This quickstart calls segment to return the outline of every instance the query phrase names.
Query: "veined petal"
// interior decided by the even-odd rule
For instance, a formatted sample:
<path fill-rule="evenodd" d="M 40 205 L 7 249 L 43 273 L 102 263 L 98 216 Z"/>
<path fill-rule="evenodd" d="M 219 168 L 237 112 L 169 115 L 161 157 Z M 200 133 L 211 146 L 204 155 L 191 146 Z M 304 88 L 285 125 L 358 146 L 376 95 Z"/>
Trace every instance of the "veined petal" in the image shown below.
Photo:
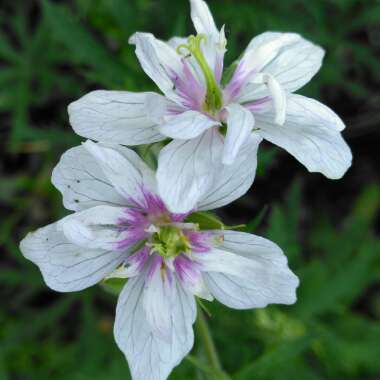
<path fill-rule="evenodd" d="M 135 152 L 127 148 L 119 146 L 113 146 L 87 141 L 83 145 L 92 155 L 96 160 L 102 169 L 106 177 L 112 184 L 117 192 L 123 196 L 128 201 L 130 198 L 139 199 L 143 193 L 141 191 L 143 187 L 153 191 L 155 190 L 155 178 L 152 171 Z"/>
<path fill-rule="evenodd" d="M 63 204 L 68 210 L 79 211 L 92 207 L 106 204 L 116 206 L 125 206 L 127 202 L 115 189 L 91 154 L 83 147 L 83 146 L 79 146 L 66 151 L 53 171 L 52 176 L 52 184 L 63 194 Z"/>
<path fill-rule="evenodd" d="M 229 114 L 227 120 L 227 132 L 225 140 L 223 156 L 223 164 L 228 165 L 233 163 L 241 147 L 245 142 L 248 138 L 254 126 L 255 122 L 253 114 L 242 106 L 238 104 L 231 104 L 226 107 Z"/>
<path fill-rule="evenodd" d="M 300 41 L 301 37 L 297 34 L 293 33 L 280 33 L 276 34 L 275 38 L 262 40 L 262 44 L 254 44 L 253 46 L 249 46 L 245 52 L 239 64 L 240 64 L 243 71 L 247 72 L 254 72 L 258 73 L 278 55 L 282 49 L 285 49 L 294 44 Z"/>
<path fill-rule="evenodd" d="M 224 237 L 219 248 L 226 251 L 231 252 L 249 259 L 254 259 L 261 260 L 264 262 L 270 261 L 277 266 L 282 266 L 287 264 L 287 259 L 280 248 L 273 242 L 264 238 L 253 234 L 242 232 L 227 230 L 215 231 L 215 235 L 222 234 Z"/>
<path fill-rule="evenodd" d="M 186 255 L 181 255 L 176 258 L 173 263 L 178 279 L 184 288 L 196 296 L 207 300 L 212 301 L 213 299 L 204 282 L 200 268 L 198 264 L 191 259 L 185 256 Z"/>
<path fill-rule="evenodd" d="M 160 133 L 171 138 L 176 139 L 185 140 L 192 139 L 197 137 L 206 131 L 210 128 L 214 126 L 220 125 L 220 122 L 210 118 L 206 115 L 199 112 L 190 110 L 182 113 L 172 118 L 167 122 L 159 127 Z"/>
<path fill-rule="evenodd" d="M 198 34 L 204 34 L 213 37 L 214 39 L 218 39 L 219 32 L 216 26 L 212 15 L 206 2 L 202 0 L 190 0 L 191 6 L 191 17 L 195 28 Z"/>
<path fill-rule="evenodd" d="M 76 133 L 80 136 L 102 142 L 123 144 L 128 145 L 136 145 L 152 143 L 162 140 L 163 136 L 159 133 L 154 122 L 148 116 L 148 110 L 145 103 L 146 96 L 150 95 L 150 93 L 135 93 L 123 91 L 107 91 L 100 90 L 91 92 L 69 105 L 68 110 L 71 125 Z"/>
<path fill-rule="evenodd" d="M 213 66 L 216 79 L 218 83 L 221 81 L 223 73 L 224 65 L 224 57 L 227 50 L 226 48 L 227 44 L 227 40 L 225 34 L 225 26 L 223 26 L 219 33 L 218 41 L 216 43 L 216 47 L 215 62 Z"/>
<path fill-rule="evenodd" d="M 274 116 L 272 111 L 264 114 L 256 114 L 256 124 L 263 138 L 285 149 L 303 164 L 311 172 L 319 172 L 332 179 L 338 179 L 342 177 L 351 165 L 352 161 L 352 153 L 339 132 L 345 127 L 340 118 L 329 108 L 315 100 L 298 95 L 290 95 L 287 100 L 287 110 L 286 121 L 283 126 L 274 125 L 272 121 Z"/>
<path fill-rule="evenodd" d="M 103 205 L 94 207 L 80 212 L 75 213 L 64 218 L 58 223 L 58 229 L 63 231 L 66 238 L 72 243 L 84 248 L 95 249 L 99 249 L 118 250 L 118 243 L 127 237 L 128 232 L 119 228 L 118 225 L 125 215 L 125 208 L 106 206 Z"/>
<path fill-rule="evenodd" d="M 207 193 L 214 181 L 215 176 L 220 174 L 223 143 L 222 136 L 214 128 L 207 131 L 200 136 L 194 139 L 186 141 L 175 140 L 162 149 L 159 155 L 157 177 L 159 194 L 171 211 L 177 213 L 185 213 L 195 208 L 199 200 Z"/>
<path fill-rule="evenodd" d="M 177 302 L 176 295 L 177 290 L 175 281 L 171 272 L 165 270 L 161 271 L 162 261 L 162 257 L 154 257 L 151 270 L 147 279 L 143 297 L 143 302 L 146 318 L 152 329 L 153 334 L 169 343 L 171 342 L 173 325 L 172 327 L 172 308 L 175 307 L 174 302 Z"/>
<path fill-rule="evenodd" d="M 299 283 L 298 279 L 288 268 L 287 261 L 280 248 L 273 243 L 256 236 L 236 232 L 237 236 L 244 248 L 244 255 L 239 254 L 243 247 L 234 253 L 230 243 L 224 244 L 208 253 L 196 256 L 203 268 L 205 281 L 207 286 L 216 299 L 228 306 L 237 309 L 260 308 L 272 304 L 292 304 L 297 300 L 295 291 Z M 229 231 L 226 237 L 233 240 L 235 232 Z"/>
<path fill-rule="evenodd" d="M 149 118 L 154 122 L 159 125 L 161 125 L 166 122 L 168 117 L 175 115 L 179 115 L 187 110 L 185 107 L 181 106 L 174 102 L 163 96 L 158 94 L 153 93 L 146 97 L 146 103 L 148 111 Z"/>
<path fill-rule="evenodd" d="M 166 43 L 157 39 L 151 33 L 142 33 L 138 32 L 130 39 L 130 43 L 136 44 L 136 54 L 142 67 L 146 73 L 157 85 L 167 97 L 175 102 L 180 104 L 181 99 L 177 95 L 174 90 L 174 83 L 177 76 L 182 76 L 182 68 L 183 68 L 180 55 L 170 46 Z"/>
<path fill-rule="evenodd" d="M 116 268 L 126 257 L 126 253 L 122 253 L 103 249 L 85 249 L 69 242 L 62 232 L 58 230 L 56 222 L 27 235 L 20 244 L 20 250 L 25 257 L 33 262 L 38 266 L 47 285 L 52 289 L 61 292 L 68 292 L 81 290 L 91 286 L 99 282 Z"/>
<path fill-rule="evenodd" d="M 325 52 L 322 48 L 299 36 L 299 40 L 296 42 L 287 46 L 280 50 L 276 56 L 261 69 L 262 72 L 273 76 L 287 92 L 293 92 L 298 90 L 311 80 L 314 75 L 318 72 L 322 64 Z M 285 33 L 273 32 L 266 32 L 254 38 L 249 45 L 246 51 L 252 53 L 263 46 L 279 39 Z M 254 84 L 248 84 L 239 99 L 243 102 L 263 98 L 268 94 L 268 89 L 264 86 L 258 86 Z"/>
<path fill-rule="evenodd" d="M 200 210 L 209 210 L 221 207 L 230 203 L 244 195 L 249 189 L 254 181 L 257 165 L 257 153 L 259 144 L 262 140 L 261 136 L 256 132 L 252 132 L 248 137 L 242 146 L 234 161 L 231 165 L 223 165 L 218 174 L 217 177 L 212 186 L 200 201 L 198 208 Z"/>
<path fill-rule="evenodd" d="M 125 279 L 138 276 L 143 273 L 145 269 L 145 265 L 148 261 L 150 256 L 149 255 L 149 251 L 150 251 L 149 247 L 145 246 L 143 248 L 136 252 L 130 255 L 125 261 L 122 266 L 119 267 L 109 275 L 108 274 L 107 279 L 116 278 Z"/>
<path fill-rule="evenodd" d="M 206 2 L 202 0 L 191 0 L 191 17 L 195 28 L 198 34 L 202 34 L 206 36 L 203 47 L 203 52 L 206 58 L 206 60 L 214 72 L 217 83 L 221 80 L 223 69 L 223 61 L 226 48 L 227 40 L 226 40 L 224 27 L 219 31 L 216 26 L 215 22 Z"/>
<path fill-rule="evenodd" d="M 192 325 L 195 321 L 196 309 L 194 297 L 183 290 L 179 284 L 175 282 L 175 292 L 173 306 L 171 310 L 172 334 L 170 342 L 161 339 L 154 333 L 150 324 L 147 319 L 143 304 L 144 282 L 144 276 L 139 276 L 129 280 L 119 297 L 116 313 L 114 331 L 116 342 L 125 355 L 130 367 L 133 380 L 166 380 L 173 368 L 179 364 L 192 348 L 194 340 Z"/>

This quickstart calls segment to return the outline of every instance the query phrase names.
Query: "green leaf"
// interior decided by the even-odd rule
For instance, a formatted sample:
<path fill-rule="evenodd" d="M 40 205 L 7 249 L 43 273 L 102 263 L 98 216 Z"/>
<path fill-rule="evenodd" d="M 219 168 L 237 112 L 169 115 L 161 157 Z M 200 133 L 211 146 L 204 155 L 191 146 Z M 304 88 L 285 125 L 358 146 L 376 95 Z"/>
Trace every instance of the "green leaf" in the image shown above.
<path fill-rule="evenodd" d="M 315 353 L 321 362 L 329 368 L 330 372 L 336 376 L 343 373 L 347 375 L 357 375 L 360 379 L 360 374 L 364 373 L 377 375 L 380 370 L 380 363 L 378 359 L 380 355 L 380 347 L 378 343 L 380 338 L 380 328 L 377 323 L 359 316 L 351 316 L 347 315 L 344 319 L 340 318 L 333 329 L 329 324 L 317 326 L 322 332 L 319 344 L 314 347 Z M 331 357 L 337 358 L 332 362 Z"/>
<path fill-rule="evenodd" d="M 295 307 L 296 314 L 304 319 L 317 316 L 323 313 L 334 311 L 336 312 L 344 308 L 348 308 L 365 287 L 375 280 L 377 274 L 374 265 L 378 257 L 378 253 L 380 248 L 380 244 L 373 240 L 369 240 L 360 246 L 353 257 L 342 263 L 339 270 L 331 272 L 319 261 L 305 268 L 300 274 L 302 286 L 299 291 L 299 297 L 300 301 Z"/>
<path fill-rule="evenodd" d="M 96 41 L 94 37 L 90 34 L 65 6 L 57 5 L 46 0 L 43 0 L 43 6 L 46 18 L 54 35 L 67 49 L 71 55 L 70 59 L 92 68 L 98 81 L 111 87 L 116 86 L 121 87 L 124 82 L 124 78 L 127 74 L 127 69 L 105 48 L 101 42 Z"/>
<path fill-rule="evenodd" d="M 326 257 L 321 261 L 319 257 L 310 263 L 299 272 L 302 285 L 299 291 L 300 300 L 295 307 L 297 314 L 303 318 L 315 317 L 327 312 L 337 312 L 348 308 L 365 288 L 375 281 L 377 275 L 376 266 L 380 244 L 378 239 L 374 238 L 371 229 L 379 210 L 379 186 L 371 185 L 360 194 L 351 214 L 347 220 L 344 229 L 338 232 L 334 226 L 326 222 L 318 224 L 310 238 L 315 251 L 322 251 Z"/>
<path fill-rule="evenodd" d="M 217 371 L 209 366 L 199 359 L 189 354 L 186 358 L 193 366 L 201 371 L 206 375 L 207 380 L 231 380 L 229 376 L 223 372 L 221 372 Z"/>
<path fill-rule="evenodd" d="M 310 347 L 313 340 L 312 336 L 306 336 L 295 340 L 282 343 L 277 346 L 270 349 L 257 360 L 236 373 L 233 377 L 234 380 L 271 379 L 275 374 L 279 374 L 291 364 L 293 360 Z"/>
<path fill-rule="evenodd" d="M 257 175 L 260 177 L 264 176 L 269 168 L 271 166 L 279 152 L 278 148 L 274 147 L 272 148 L 268 148 L 260 149 L 258 153 L 258 160 Z"/>
<path fill-rule="evenodd" d="M 274 207 L 268 223 L 267 237 L 277 243 L 284 251 L 290 260 L 298 261 L 300 252 L 299 233 L 300 214 L 301 206 L 301 193 L 302 187 L 300 181 L 295 181 L 290 190 L 285 204 L 282 206 L 277 205 Z"/>
<path fill-rule="evenodd" d="M 247 224 L 244 230 L 246 231 L 244 232 L 252 233 L 257 229 L 262 222 L 269 209 L 269 207 L 270 206 L 266 205 L 255 218 L 254 218 L 249 222 Z"/>
<path fill-rule="evenodd" d="M 19 61 L 19 56 L 16 50 L 13 48 L 5 37 L 5 34 L 1 34 L 0 37 L 0 56 L 2 59 L 10 61 L 17 64 Z"/>

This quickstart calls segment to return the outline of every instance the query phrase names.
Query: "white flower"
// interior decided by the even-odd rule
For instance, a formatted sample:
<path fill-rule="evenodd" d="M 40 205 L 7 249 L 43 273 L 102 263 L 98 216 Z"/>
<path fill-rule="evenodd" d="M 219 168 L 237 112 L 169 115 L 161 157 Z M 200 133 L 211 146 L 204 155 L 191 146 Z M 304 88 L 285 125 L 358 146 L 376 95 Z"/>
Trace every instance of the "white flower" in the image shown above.
<path fill-rule="evenodd" d="M 52 182 L 62 192 L 64 205 L 74 213 L 27 236 L 21 243 L 21 250 L 25 257 L 37 264 L 48 286 L 54 290 L 63 292 L 78 291 L 111 277 L 129 278 L 119 297 L 114 331 L 116 342 L 127 358 L 134 380 L 164 380 L 192 348 L 194 339 L 192 327 L 196 317 L 195 296 L 210 300 L 214 298 L 233 308 L 242 309 L 263 307 L 271 303 L 293 304 L 299 279 L 289 270 L 286 258 L 279 247 L 266 239 L 246 233 L 221 230 L 200 231 L 196 225 L 186 221 L 188 214 L 172 214 L 158 195 L 155 175 L 133 151 L 116 145 L 98 144 L 88 141 L 82 146 L 74 148 L 65 153 L 53 173 Z M 206 194 L 197 203 L 197 210 L 207 210 L 227 204 L 241 195 L 255 170 L 246 173 L 247 162 L 256 159 L 249 154 L 256 145 L 245 144 L 233 164 L 223 169 Z"/>
<path fill-rule="evenodd" d="M 351 164 L 352 158 L 351 152 L 340 133 L 345 127 L 340 118 L 326 106 L 314 100 L 292 93 L 307 83 L 320 69 L 324 53 L 322 49 L 294 33 L 266 32 L 253 39 L 236 65 L 235 69 L 227 83 L 223 82 L 223 61 L 227 43 L 223 27 L 219 32 L 205 2 L 201 0 L 191 0 L 191 15 L 197 34 L 186 39 L 175 37 L 167 43 L 156 39 L 152 34 L 138 32 L 130 40 L 136 47 L 136 54 L 144 70 L 158 86 L 165 96 L 152 93 L 136 94 L 128 92 L 94 91 L 69 106 L 70 119 L 74 129 L 81 136 L 104 142 L 113 142 L 130 145 L 154 142 L 168 137 L 174 139 L 161 153 L 159 158 L 158 181 L 159 192 L 172 211 L 179 212 L 195 205 L 194 186 L 203 196 L 207 182 L 213 182 L 211 166 L 216 163 L 232 164 L 242 145 L 253 131 L 269 141 L 282 147 L 304 164 L 310 172 L 320 172 L 332 179 L 341 178 Z M 220 157 L 215 155 L 215 140 L 211 140 L 207 133 L 211 129 L 222 131 L 227 124 L 224 147 Z M 191 155 L 194 165 L 191 170 L 192 186 L 188 186 L 189 181 L 188 160 Z M 186 201 L 181 201 L 182 195 Z"/>

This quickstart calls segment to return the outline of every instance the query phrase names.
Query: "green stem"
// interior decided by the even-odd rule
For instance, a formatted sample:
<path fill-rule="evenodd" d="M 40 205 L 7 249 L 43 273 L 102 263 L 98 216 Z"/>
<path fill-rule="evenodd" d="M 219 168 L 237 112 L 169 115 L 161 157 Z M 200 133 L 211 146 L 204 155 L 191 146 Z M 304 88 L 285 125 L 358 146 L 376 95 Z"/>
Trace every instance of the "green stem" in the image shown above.
<path fill-rule="evenodd" d="M 219 358 L 213 339 L 208 326 L 206 318 L 202 309 L 198 305 L 198 316 L 196 325 L 198 334 L 201 339 L 203 343 L 206 355 L 209 362 L 210 366 L 218 372 L 223 372 L 223 370 Z"/>

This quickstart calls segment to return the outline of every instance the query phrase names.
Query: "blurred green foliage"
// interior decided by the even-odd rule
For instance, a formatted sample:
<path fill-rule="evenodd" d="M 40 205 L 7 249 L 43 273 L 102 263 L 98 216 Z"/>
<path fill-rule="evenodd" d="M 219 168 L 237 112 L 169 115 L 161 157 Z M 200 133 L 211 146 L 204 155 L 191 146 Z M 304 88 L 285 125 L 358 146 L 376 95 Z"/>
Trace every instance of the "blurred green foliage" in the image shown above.
<path fill-rule="evenodd" d="M 1 268 L 0 277 L 2 307 L 0 313 L 0 380 L 68 380 L 108 380 L 129 379 L 127 366 L 112 337 L 115 297 L 97 287 L 80 293 L 59 295 L 47 290 L 37 269 L 20 255 L 18 242 L 28 230 L 41 226 L 64 215 L 59 194 L 50 185 L 50 174 L 62 151 L 82 141 L 69 128 L 66 112 L 67 104 L 92 89 L 99 88 L 145 91 L 155 88 L 141 70 L 127 39 L 137 30 L 149 31 L 164 39 L 177 35 L 187 35 L 191 30 L 188 1 L 156 0 L 82 0 L 61 2 L 46 1 L 8 1 L 0 11 L 0 100 L 1 126 L 0 203 L 3 213 L 0 224 Z M 295 181 L 280 202 L 251 221 L 246 227 L 277 242 L 287 254 L 291 267 L 300 277 L 299 302 L 291 307 L 271 307 L 261 310 L 238 312 L 214 303 L 206 305 L 212 315 L 209 322 L 225 369 L 234 380 L 259 380 L 380 379 L 380 241 L 374 232 L 379 210 L 380 189 L 370 171 L 361 183 L 358 195 L 350 197 L 339 222 L 325 209 L 314 210 L 305 202 L 304 181 Z M 378 85 L 380 81 L 380 2 L 375 0 L 256 0 L 219 0 L 209 2 L 219 25 L 226 24 L 229 40 L 227 60 L 231 62 L 240 54 L 252 36 L 269 29 L 299 32 L 327 49 L 326 63 L 318 76 L 302 93 L 336 104 L 349 120 L 349 133 L 357 136 L 380 125 Z M 221 375 L 212 373 L 205 362 L 198 343 L 191 355 L 174 372 L 170 379 L 222 379 Z M 251 203 L 267 168 L 277 167 L 278 150 L 261 149 L 259 179 L 251 195 L 241 201 Z M 305 224 L 304 212 L 309 214 L 309 222 Z M 243 220 L 252 219 L 245 212 Z"/>

